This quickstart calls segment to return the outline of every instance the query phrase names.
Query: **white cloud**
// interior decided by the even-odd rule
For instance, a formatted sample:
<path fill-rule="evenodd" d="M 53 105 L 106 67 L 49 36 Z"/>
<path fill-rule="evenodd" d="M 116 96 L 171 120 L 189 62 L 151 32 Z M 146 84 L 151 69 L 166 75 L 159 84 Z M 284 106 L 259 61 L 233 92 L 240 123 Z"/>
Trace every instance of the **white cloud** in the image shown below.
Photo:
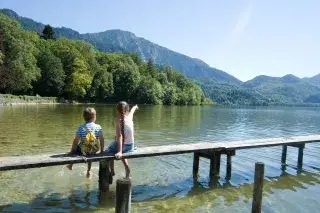
<path fill-rule="evenodd" d="M 234 43 L 237 39 L 237 38 L 243 34 L 244 34 L 245 29 L 249 23 L 251 18 L 252 10 L 252 5 L 251 1 L 249 1 L 245 10 L 241 12 L 237 20 L 235 27 L 234 27 L 231 35 L 232 37 L 232 42 L 230 43 Z"/>

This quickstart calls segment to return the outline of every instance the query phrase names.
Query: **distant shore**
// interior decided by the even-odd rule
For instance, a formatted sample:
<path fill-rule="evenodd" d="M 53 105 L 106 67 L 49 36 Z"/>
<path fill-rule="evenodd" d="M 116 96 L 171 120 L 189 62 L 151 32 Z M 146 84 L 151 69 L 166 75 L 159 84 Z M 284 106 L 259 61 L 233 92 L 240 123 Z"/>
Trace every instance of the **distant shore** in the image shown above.
<path fill-rule="evenodd" d="M 59 99 L 55 97 L 47 97 L 33 96 L 19 95 L 21 96 L 6 94 L 0 94 L 0 106 L 7 106 L 18 105 L 45 104 L 60 104 L 64 103 L 63 101 L 59 101 Z M 64 102 L 67 103 L 69 102 Z"/>

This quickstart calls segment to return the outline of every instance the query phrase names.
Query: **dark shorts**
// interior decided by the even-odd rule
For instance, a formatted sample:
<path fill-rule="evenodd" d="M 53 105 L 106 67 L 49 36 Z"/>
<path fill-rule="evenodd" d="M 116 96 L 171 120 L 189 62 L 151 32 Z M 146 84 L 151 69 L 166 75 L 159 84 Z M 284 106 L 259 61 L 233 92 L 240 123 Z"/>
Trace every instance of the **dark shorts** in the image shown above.
<path fill-rule="evenodd" d="M 78 145 L 77 144 L 76 151 L 73 153 L 77 155 L 82 155 L 83 154 L 81 150 L 81 147 Z"/>
<path fill-rule="evenodd" d="M 134 151 L 134 143 L 130 143 L 132 144 L 124 144 L 122 151 L 122 153 L 125 153 Z M 106 150 L 107 152 L 116 153 L 118 152 L 117 146 L 117 142 L 115 141 L 113 141 L 109 146 L 107 150 Z"/>

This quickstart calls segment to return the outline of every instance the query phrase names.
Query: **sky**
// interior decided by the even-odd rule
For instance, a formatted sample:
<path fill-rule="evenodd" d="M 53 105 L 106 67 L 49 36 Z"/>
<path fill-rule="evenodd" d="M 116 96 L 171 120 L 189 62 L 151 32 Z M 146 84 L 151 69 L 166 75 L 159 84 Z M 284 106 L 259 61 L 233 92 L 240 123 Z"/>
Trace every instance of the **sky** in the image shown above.
<path fill-rule="evenodd" d="M 45 0 L 0 0 L 0 8 L 12 9 L 21 16 L 27 17 L 43 23 L 58 27 L 64 26 L 85 33 L 99 32 L 111 29 L 120 29 L 132 32 L 137 36 L 144 38 L 165 47 L 194 58 L 199 58 L 211 66 L 224 71 L 244 81 L 251 79 L 258 75 L 281 76 L 288 74 L 293 74 L 299 77 L 310 77 L 320 73 L 320 29 L 319 25 L 320 17 L 320 1 L 316 0 L 186 0 L 60 0 L 49 1 Z"/>

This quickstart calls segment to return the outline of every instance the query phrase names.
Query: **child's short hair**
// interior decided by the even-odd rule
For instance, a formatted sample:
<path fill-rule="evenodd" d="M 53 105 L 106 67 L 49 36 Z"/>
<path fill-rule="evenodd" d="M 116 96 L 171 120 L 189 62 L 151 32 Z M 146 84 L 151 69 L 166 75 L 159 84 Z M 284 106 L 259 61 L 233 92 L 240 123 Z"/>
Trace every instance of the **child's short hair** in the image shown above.
<path fill-rule="evenodd" d="M 96 115 L 96 110 L 93 108 L 88 107 L 84 109 L 83 114 L 84 120 L 87 122 L 92 121 Z"/>

